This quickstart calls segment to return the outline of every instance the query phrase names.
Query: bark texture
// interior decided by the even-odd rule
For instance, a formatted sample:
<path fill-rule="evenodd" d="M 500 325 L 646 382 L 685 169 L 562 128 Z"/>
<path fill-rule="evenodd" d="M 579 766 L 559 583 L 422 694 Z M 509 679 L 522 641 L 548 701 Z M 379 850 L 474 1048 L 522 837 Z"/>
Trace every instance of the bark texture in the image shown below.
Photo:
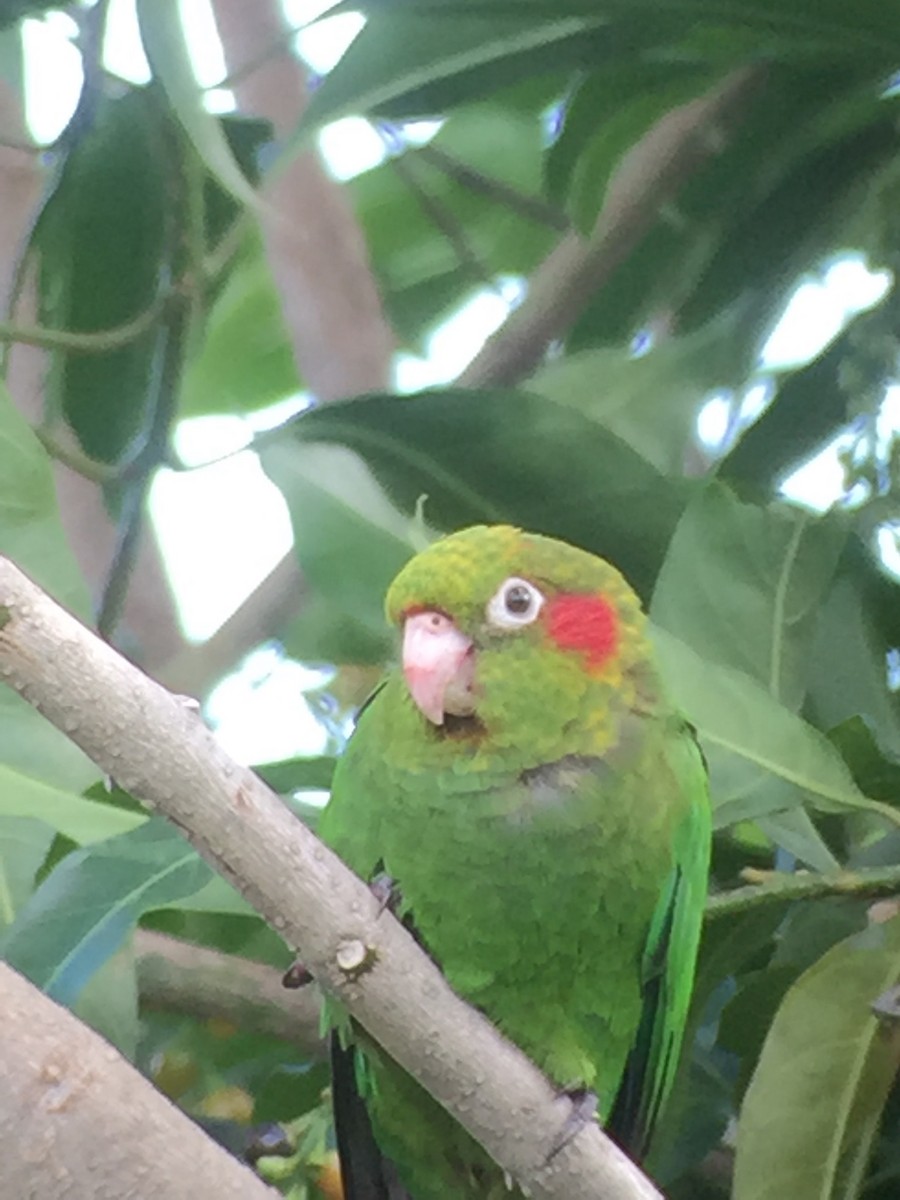
<path fill-rule="evenodd" d="M 276 1200 L 278 1194 L 219 1146 L 136 1071 L 113 1047 L 5 964 L 0 965 L 0 1195 L 18 1200 L 188 1200 L 211 1195 L 220 1200 Z"/>

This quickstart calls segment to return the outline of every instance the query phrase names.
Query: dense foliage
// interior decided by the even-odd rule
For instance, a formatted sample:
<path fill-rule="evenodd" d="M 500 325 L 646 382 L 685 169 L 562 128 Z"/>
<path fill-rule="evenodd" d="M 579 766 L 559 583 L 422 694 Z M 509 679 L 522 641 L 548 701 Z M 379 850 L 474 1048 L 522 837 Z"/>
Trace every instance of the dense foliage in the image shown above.
<path fill-rule="evenodd" d="M 346 184 L 399 345 L 412 351 L 475 290 L 509 277 L 533 281 L 510 320 L 529 330 L 537 350 L 498 367 L 486 359 L 457 385 L 410 396 L 377 394 L 316 406 L 257 440 L 263 467 L 287 499 L 306 590 L 299 614 L 273 634 L 299 660 L 378 668 L 392 652 L 380 609 L 386 583 L 424 537 L 477 521 L 508 521 L 572 540 L 615 561 L 647 601 L 673 696 L 697 727 L 710 767 L 717 826 L 711 900 L 692 1018 L 693 1038 L 652 1168 L 672 1198 L 889 1200 L 900 1188 L 900 1094 L 896 1090 L 900 917 L 890 897 L 900 893 L 900 704 L 894 682 L 900 643 L 900 590 L 881 557 L 900 525 L 897 442 L 878 414 L 897 367 L 900 246 L 900 10 L 882 0 L 759 0 L 754 5 L 600 0 L 370 0 L 365 29 L 317 89 L 286 156 L 302 150 L 318 127 L 345 114 L 367 114 L 385 139 L 386 160 Z M 267 126 L 241 117 L 213 118 L 202 107 L 170 5 L 138 4 L 154 82 L 128 87 L 90 73 L 78 113 L 49 158 L 46 190 L 29 241 L 49 362 L 37 431 L 5 396 L 0 401 L 0 549 L 87 619 L 91 606 L 59 522 L 50 461 L 60 453 L 94 479 L 127 534 L 182 416 L 257 412 L 303 388 L 256 222 L 252 186 L 273 159 Z M 110 1037 L 195 1115 L 286 1126 L 297 1153 L 279 1173 L 299 1198 L 327 1156 L 326 1073 L 276 1038 L 142 1007 L 128 941 L 137 923 L 284 968 L 290 957 L 273 932 L 170 830 L 100 783 L 90 763 L 11 693 L 0 691 L 0 911 L 7 960 Z M 775 372 L 761 366 L 760 350 L 799 283 L 850 251 L 891 274 L 886 292 L 807 362 Z M 842 433 L 844 493 L 821 515 L 783 498 L 784 479 Z M 271 764 L 270 780 L 287 797 L 328 780 L 327 759 Z M 698 439 L 697 417 L 713 391 L 728 400 L 727 431 L 713 448 Z M 560 329 L 553 306 L 570 293 L 577 258 L 599 265 Z M 560 278 L 547 255 L 562 243 L 581 248 Z M 425 145 L 408 136 L 411 121 L 444 120 Z M 621 244 L 603 250 L 616 205 L 634 220 L 613 226 Z"/>

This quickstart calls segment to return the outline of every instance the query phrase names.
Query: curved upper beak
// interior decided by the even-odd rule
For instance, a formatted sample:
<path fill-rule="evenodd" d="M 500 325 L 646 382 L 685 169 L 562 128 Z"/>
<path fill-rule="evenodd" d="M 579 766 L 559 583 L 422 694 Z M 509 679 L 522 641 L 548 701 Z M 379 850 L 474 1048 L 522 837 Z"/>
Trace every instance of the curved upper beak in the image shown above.
<path fill-rule="evenodd" d="M 443 725 L 445 714 L 468 715 L 474 711 L 474 648 L 472 643 L 445 614 L 431 609 L 406 617 L 403 631 L 402 662 L 404 675 L 413 701 L 426 718 L 435 725 Z"/>

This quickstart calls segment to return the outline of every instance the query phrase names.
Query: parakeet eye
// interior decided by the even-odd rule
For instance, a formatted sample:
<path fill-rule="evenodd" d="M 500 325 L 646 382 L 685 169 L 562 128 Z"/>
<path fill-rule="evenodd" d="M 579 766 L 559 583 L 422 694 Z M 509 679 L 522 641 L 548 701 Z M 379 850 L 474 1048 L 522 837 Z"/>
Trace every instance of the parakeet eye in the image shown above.
<path fill-rule="evenodd" d="M 512 576 L 503 583 L 488 604 L 486 614 L 488 621 L 496 627 L 510 629 L 530 624 L 536 619 L 544 603 L 544 597 L 537 588 L 526 580 Z"/>

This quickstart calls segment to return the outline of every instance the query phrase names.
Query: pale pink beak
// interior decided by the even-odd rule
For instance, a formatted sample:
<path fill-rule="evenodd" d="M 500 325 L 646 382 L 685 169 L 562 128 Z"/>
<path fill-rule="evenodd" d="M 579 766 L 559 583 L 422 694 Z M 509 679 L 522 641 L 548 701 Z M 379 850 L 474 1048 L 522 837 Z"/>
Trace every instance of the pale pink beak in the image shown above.
<path fill-rule="evenodd" d="M 462 634 L 449 617 L 433 609 L 416 613 L 406 618 L 404 626 L 402 656 L 403 671 L 412 699 L 425 717 L 435 725 L 442 725 L 446 713 L 463 716 L 474 712 L 474 655 L 472 641 Z"/>

